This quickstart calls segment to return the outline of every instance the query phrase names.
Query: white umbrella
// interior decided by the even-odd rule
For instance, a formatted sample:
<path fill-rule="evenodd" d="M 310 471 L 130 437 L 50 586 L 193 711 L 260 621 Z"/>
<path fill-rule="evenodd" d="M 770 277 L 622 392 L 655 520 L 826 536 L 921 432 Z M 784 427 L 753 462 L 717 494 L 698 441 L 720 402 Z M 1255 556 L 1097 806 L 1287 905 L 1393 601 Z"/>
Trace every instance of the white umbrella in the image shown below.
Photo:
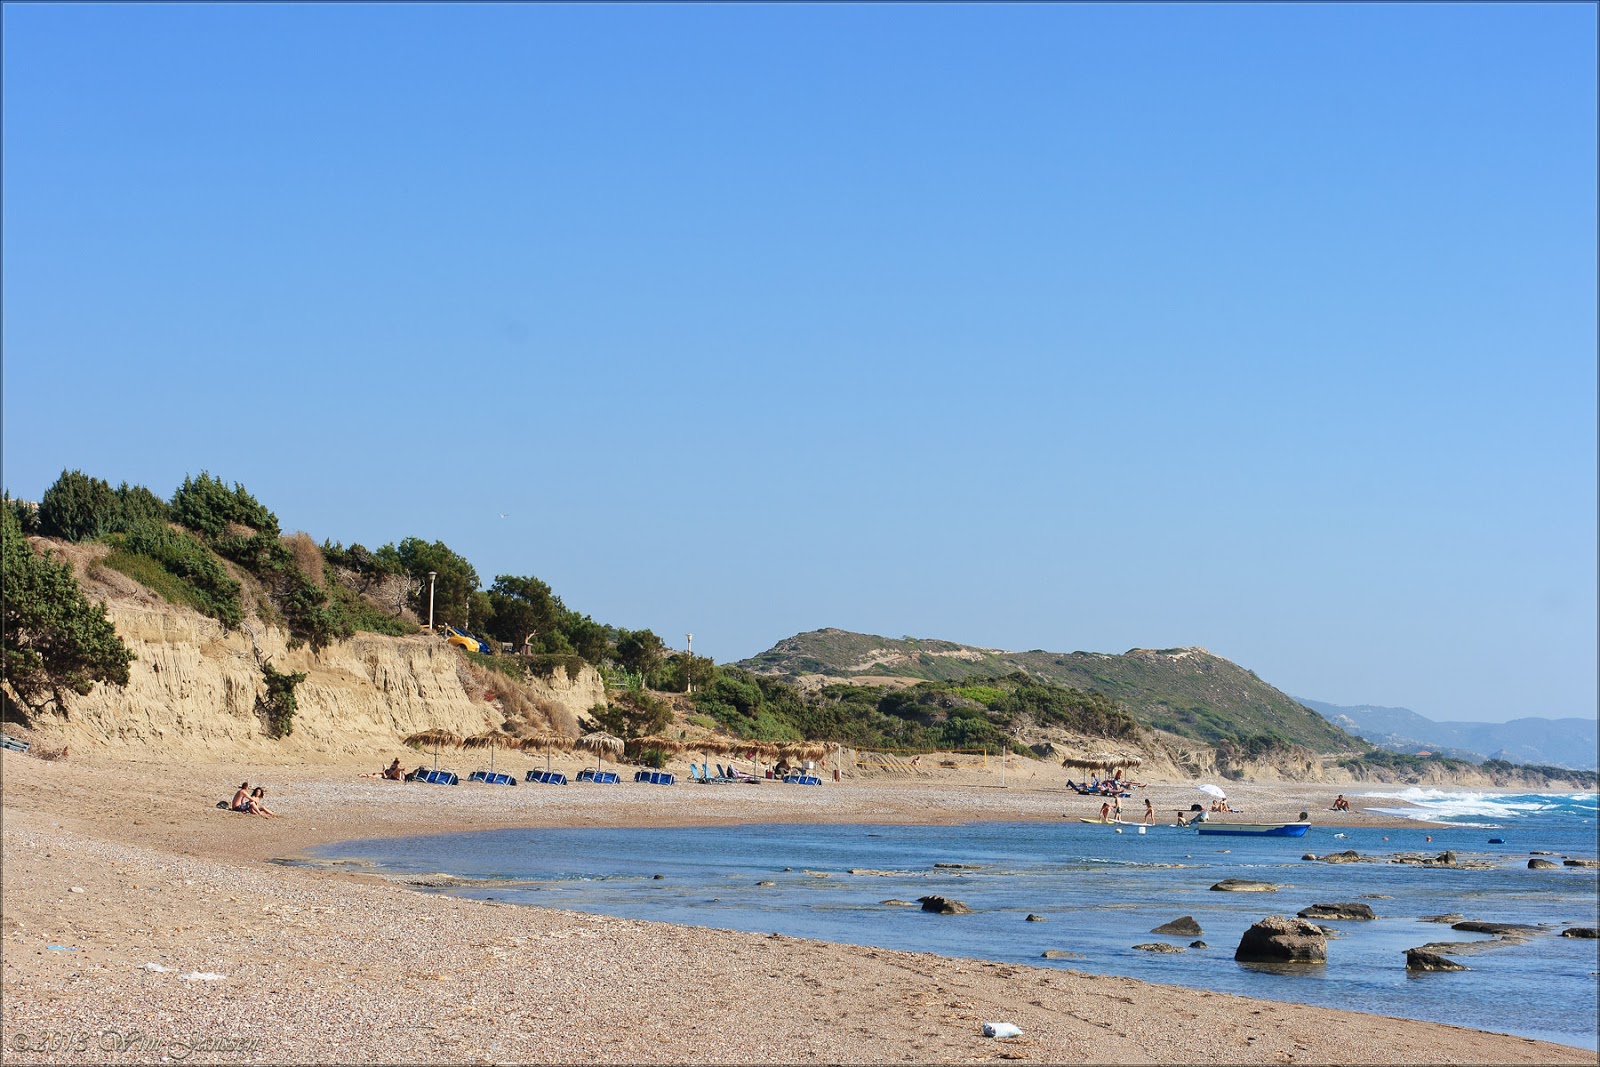
<path fill-rule="evenodd" d="M 1226 794 L 1224 790 L 1217 786 L 1212 784 L 1199 784 L 1195 787 L 1200 791 L 1220 799 L 1226 799 Z"/>

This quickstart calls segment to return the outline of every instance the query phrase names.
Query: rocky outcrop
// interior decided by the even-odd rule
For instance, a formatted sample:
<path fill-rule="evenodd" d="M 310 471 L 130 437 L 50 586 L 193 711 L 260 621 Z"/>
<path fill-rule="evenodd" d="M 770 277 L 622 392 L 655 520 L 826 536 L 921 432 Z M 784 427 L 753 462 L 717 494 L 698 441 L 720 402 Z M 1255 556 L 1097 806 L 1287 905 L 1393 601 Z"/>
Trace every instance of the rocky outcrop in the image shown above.
<path fill-rule="evenodd" d="M 1325 964 L 1327 936 L 1319 927 L 1302 919 L 1270 916 L 1246 929 L 1235 953 L 1236 962 L 1315 964 Z"/>
<path fill-rule="evenodd" d="M 1157 942 L 1138 944 L 1131 947 L 1135 950 L 1156 953 L 1181 953 L 1186 951 L 1183 947 L 1166 943 Z"/>
<path fill-rule="evenodd" d="M 1528 860 L 1527 867 L 1530 869 L 1559 869 L 1559 865 L 1554 862 L 1548 860 L 1537 858 L 1532 858 Z"/>
<path fill-rule="evenodd" d="M 935 895 L 918 898 L 918 902 L 921 906 L 922 910 L 944 915 L 965 914 L 971 913 L 972 909 L 963 902 Z"/>
<path fill-rule="evenodd" d="M 1412 948 L 1405 951 L 1405 966 L 1408 971 L 1426 972 L 1465 971 L 1469 968 L 1440 955 L 1417 948 Z"/>
<path fill-rule="evenodd" d="M 1279 887 L 1274 883 L 1228 878 L 1221 881 L 1211 886 L 1210 891 L 1229 892 L 1275 892 Z"/>
<path fill-rule="evenodd" d="M 1360 921 L 1375 920 L 1377 917 L 1370 906 L 1359 902 L 1345 902 L 1341 903 L 1315 904 L 1297 912 L 1299 918 L 1315 920 L 1331 920 Z"/>
<path fill-rule="evenodd" d="M 1198 937 L 1203 934 L 1203 930 L 1193 917 L 1187 915 L 1154 928 L 1151 932 L 1155 934 Z"/>
<path fill-rule="evenodd" d="M 1560 932 L 1562 937 L 1574 938 L 1593 939 L 1600 937 L 1600 932 L 1596 928 L 1584 927 L 1570 927 Z"/>

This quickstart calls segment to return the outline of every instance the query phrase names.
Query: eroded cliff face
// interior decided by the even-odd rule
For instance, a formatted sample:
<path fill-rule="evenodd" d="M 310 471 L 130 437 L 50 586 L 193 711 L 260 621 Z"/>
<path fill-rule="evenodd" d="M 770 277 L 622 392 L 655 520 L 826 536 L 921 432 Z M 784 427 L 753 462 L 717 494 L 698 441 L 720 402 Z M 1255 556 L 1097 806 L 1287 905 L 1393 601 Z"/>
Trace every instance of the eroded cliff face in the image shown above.
<path fill-rule="evenodd" d="M 290 651 L 286 633 L 253 620 L 232 631 L 192 611 L 138 595 L 108 598 L 107 614 L 136 657 L 127 687 L 97 686 L 87 697 L 70 697 L 65 710 L 39 716 L 35 725 L 73 747 L 145 748 L 153 758 L 216 757 L 247 752 L 259 758 L 311 759 L 394 753 L 401 737 L 437 727 L 467 736 L 510 724 L 498 700 L 490 701 L 457 650 L 430 636 L 392 637 L 362 634 L 316 653 L 305 647 Z M 532 680 L 521 687 L 544 720 L 527 725 L 572 732 L 578 715 L 606 699 L 601 678 L 591 667 L 570 680 L 559 668 L 550 681 Z M 291 734 L 278 740 L 268 736 L 256 702 L 265 692 L 261 662 L 283 672 L 303 672 Z"/>

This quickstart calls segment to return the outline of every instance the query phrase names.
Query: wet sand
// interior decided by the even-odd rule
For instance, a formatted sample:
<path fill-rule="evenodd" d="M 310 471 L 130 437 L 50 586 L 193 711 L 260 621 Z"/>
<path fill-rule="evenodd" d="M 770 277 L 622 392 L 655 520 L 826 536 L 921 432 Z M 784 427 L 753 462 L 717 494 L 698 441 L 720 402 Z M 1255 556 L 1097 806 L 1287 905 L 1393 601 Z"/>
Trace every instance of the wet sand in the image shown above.
<path fill-rule="evenodd" d="M 369 766 L 249 767 L 93 757 L 54 762 L 0 752 L 4 826 L 3 1062 L 443 1062 L 971 1062 L 1013 1058 L 1042 1063 L 1592 1063 L 1589 1050 L 1429 1023 L 1269 1002 L 1080 973 L 662 924 L 422 894 L 357 869 L 283 865 L 310 847 L 354 838 L 520 826 L 639 826 L 779 822 L 942 822 L 1093 817 L 1100 802 L 1063 791 L 1058 770 L 1022 761 L 1001 779 L 994 764 L 910 776 L 854 776 L 813 789 L 777 784 L 710 786 L 679 786 L 431 787 L 358 778 Z M 1326 811 L 1337 788 L 1289 784 L 1228 784 L 1231 801 L 1252 821 L 1292 820 L 1305 807 L 1322 825 L 1416 825 L 1391 817 Z M 233 814 L 215 808 L 244 778 L 265 783 L 277 820 Z M 1198 798 L 1192 784 L 1149 785 L 1124 810 L 1135 819 L 1149 794 L 1162 822 Z M 1024 1036 L 1002 1041 L 981 1037 L 982 1022 L 1013 1021 Z M 558 758 L 556 768 L 576 772 L 579 761 Z"/>

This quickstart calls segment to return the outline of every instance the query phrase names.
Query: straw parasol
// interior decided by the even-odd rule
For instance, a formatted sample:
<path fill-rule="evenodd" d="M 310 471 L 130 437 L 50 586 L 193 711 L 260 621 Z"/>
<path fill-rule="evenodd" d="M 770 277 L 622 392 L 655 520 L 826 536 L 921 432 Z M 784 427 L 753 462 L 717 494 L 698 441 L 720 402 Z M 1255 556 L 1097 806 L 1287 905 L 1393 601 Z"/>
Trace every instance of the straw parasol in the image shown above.
<path fill-rule="evenodd" d="M 502 747 L 513 750 L 522 747 L 522 740 L 502 730 L 492 730 L 484 733 L 468 737 L 461 741 L 461 747 L 465 749 L 488 748 L 491 754 L 490 774 L 494 774 L 495 749 Z"/>
<path fill-rule="evenodd" d="M 679 753 L 684 751 L 689 747 L 685 742 L 675 739 L 659 736 L 644 736 L 631 739 L 627 742 L 628 747 L 638 749 L 655 748 L 667 753 Z"/>
<path fill-rule="evenodd" d="M 521 739 L 521 750 L 526 751 L 543 751 L 546 755 L 546 771 L 550 770 L 550 754 L 556 751 L 571 752 L 575 745 L 575 739 L 562 734 L 552 733 L 542 733 Z"/>
<path fill-rule="evenodd" d="M 1083 757 L 1071 756 L 1063 759 L 1062 766 L 1089 769 L 1101 769 L 1109 771 L 1117 768 L 1141 766 L 1143 759 L 1137 756 L 1105 752 Z"/>
<path fill-rule="evenodd" d="M 438 750 L 441 745 L 458 745 L 461 740 L 459 735 L 441 728 L 435 728 L 410 735 L 403 739 L 403 743 L 409 746 L 420 747 L 431 745 L 434 749 L 434 770 L 438 770 Z"/>
<path fill-rule="evenodd" d="M 599 772 L 601 757 L 610 752 L 615 759 L 621 756 L 625 748 L 625 742 L 614 735 L 601 731 L 597 731 L 581 736 L 576 743 L 576 747 L 596 753 L 597 759 L 596 771 Z"/>

